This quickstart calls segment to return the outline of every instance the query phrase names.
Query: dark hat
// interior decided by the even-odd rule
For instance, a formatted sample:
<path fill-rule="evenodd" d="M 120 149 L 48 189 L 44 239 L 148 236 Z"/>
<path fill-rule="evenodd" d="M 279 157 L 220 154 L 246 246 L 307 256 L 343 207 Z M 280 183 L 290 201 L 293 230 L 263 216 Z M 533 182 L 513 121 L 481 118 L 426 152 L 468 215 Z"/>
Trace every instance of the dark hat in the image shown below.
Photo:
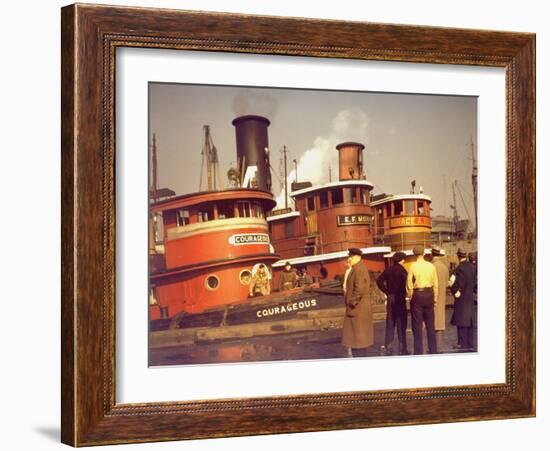
<path fill-rule="evenodd" d="M 432 247 L 432 251 L 431 252 L 433 256 L 440 256 L 444 255 L 440 248 L 434 247 Z"/>
<path fill-rule="evenodd" d="M 286 267 L 287 266 L 292 266 L 290 262 L 287 261 L 287 263 L 286 261 L 284 266 Z"/>
<path fill-rule="evenodd" d="M 421 246 L 414 246 L 412 250 L 414 255 L 416 256 L 423 255 L 424 253 L 424 248 Z"/>
<path fill-rule="evenodd" d="M 348 248 L 349 256 L 355 255 L 362 256 L 362 252 L 361 249 L 357 248 Z"/>
<path fill-rule="evenodd" d="M 399 262 L 405 259 L 406 258 L 406 254 L 402 252 L 396 252 L 392 257 L 393 262 Z"/>
<path fill-rule="evenodd" d="M 467 254 L 466 253 L 463 249 L 459 248 L 457 251 L 457 255 L 459 258 L 463 258 L 466 257 Z"/>

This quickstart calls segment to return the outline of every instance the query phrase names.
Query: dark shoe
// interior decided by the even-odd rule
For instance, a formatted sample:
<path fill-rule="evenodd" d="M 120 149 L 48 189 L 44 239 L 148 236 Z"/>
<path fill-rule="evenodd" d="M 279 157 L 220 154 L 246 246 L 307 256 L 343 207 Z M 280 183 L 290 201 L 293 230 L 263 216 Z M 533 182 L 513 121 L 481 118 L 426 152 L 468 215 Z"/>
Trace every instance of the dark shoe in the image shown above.
<path fill-rule="evenodd" d="M 410 355 L 410 351 L 409 353 L 408 349 L 404 348 L 406 349 L 402 349 L 400 352 L 400 355 Z"/>

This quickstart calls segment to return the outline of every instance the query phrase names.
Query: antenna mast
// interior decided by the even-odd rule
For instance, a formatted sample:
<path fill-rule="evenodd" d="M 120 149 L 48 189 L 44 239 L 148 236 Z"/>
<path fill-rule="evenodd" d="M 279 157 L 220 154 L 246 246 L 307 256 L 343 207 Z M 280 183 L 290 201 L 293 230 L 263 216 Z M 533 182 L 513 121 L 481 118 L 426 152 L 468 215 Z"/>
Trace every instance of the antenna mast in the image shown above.
<path fill-rule="evenodd" d="M 288 151 L 286 147 L 286 145 L 283 145 L 282 151 L 283 155 L 284 167 L 284 182 L 285 202 L 285 209 L 288 208 L 288 190 L 287 169 L 287 155 Z"/>

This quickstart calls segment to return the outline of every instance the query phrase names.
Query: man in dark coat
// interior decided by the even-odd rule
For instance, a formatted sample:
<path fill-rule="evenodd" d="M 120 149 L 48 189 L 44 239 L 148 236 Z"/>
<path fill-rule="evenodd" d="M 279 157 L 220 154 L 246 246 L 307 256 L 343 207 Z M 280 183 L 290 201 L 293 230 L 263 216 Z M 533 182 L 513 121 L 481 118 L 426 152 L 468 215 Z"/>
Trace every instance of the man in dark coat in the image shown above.
<path fill-rule="evenodd" d="M 373 320 L 370 296 L 370 280 L 368 271 L 366 267 L 362 262 L 362 253 L 360 249 L 356 248 L 350 248 L 349 253 L 348 262 L 351 269 L 346 279 L 345 298 L 346 310 L 344 320 L 342 336 L 342 344 L 347 347 L 352 349 L 352 356 L 366 356 L 367 348 L 374 343 Z"/>
<path fill-rule="evenodd" d="M 457 328 L 458 344 L 454 348 L 461 350 L 474 350 L 474 292 L 477 292 L 477 283 L 476 270 L 473 264 L 466 259 L 467 255 L 461 248 L 457 252 L 459 263 L 455 271 L 453 284 L 451 286 L 451 292 L 455 298 L 454 305 L 454 312 L 451 320 L 451 324 L 455 325 Z"/>
<path fill-rule="evenodd" d="M 399 342 L 401 355 L 409 355 L 406 339 L 407 316 L 406 299 L 406 292 L 407 270 L 402 266 L 405 261 L 405 254 L 402 252 L 397 252 L 392 256 L 393 265 L 385 269 L 383 273 L 377 278 L 376 282 L 379 289 L 387 296 L 386 311 L 386 327 L 385 340 L 386 354 L 389 355 L 393 354 L 394 329 L 397 328 L 397 334 Z"/>

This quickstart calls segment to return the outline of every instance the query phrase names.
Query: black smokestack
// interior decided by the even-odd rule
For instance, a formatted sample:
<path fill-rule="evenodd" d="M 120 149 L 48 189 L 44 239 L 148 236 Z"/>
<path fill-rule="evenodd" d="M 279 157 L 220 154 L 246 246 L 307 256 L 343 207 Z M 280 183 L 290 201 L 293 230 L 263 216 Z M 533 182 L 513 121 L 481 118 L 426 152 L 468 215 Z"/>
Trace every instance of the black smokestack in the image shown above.
<path fill-rule="evenodd" d="M 236 127 L 236 141 L 237 157 L 239 164 L 239 168 L 243 170 L 241 177 L 244 177 L 247 168 L 251 166 L 257 166 L 257 171 L 255 175 L 254 188 L 271 191 L 271 177 L 269 159 L 269 153 L 265 150 L 269 148 L 268 139 L 268 134 L 267 130 L 270 122 L 267 118 L 255 115 L 247 115 L 238 117 L 231 122 Z"/>

